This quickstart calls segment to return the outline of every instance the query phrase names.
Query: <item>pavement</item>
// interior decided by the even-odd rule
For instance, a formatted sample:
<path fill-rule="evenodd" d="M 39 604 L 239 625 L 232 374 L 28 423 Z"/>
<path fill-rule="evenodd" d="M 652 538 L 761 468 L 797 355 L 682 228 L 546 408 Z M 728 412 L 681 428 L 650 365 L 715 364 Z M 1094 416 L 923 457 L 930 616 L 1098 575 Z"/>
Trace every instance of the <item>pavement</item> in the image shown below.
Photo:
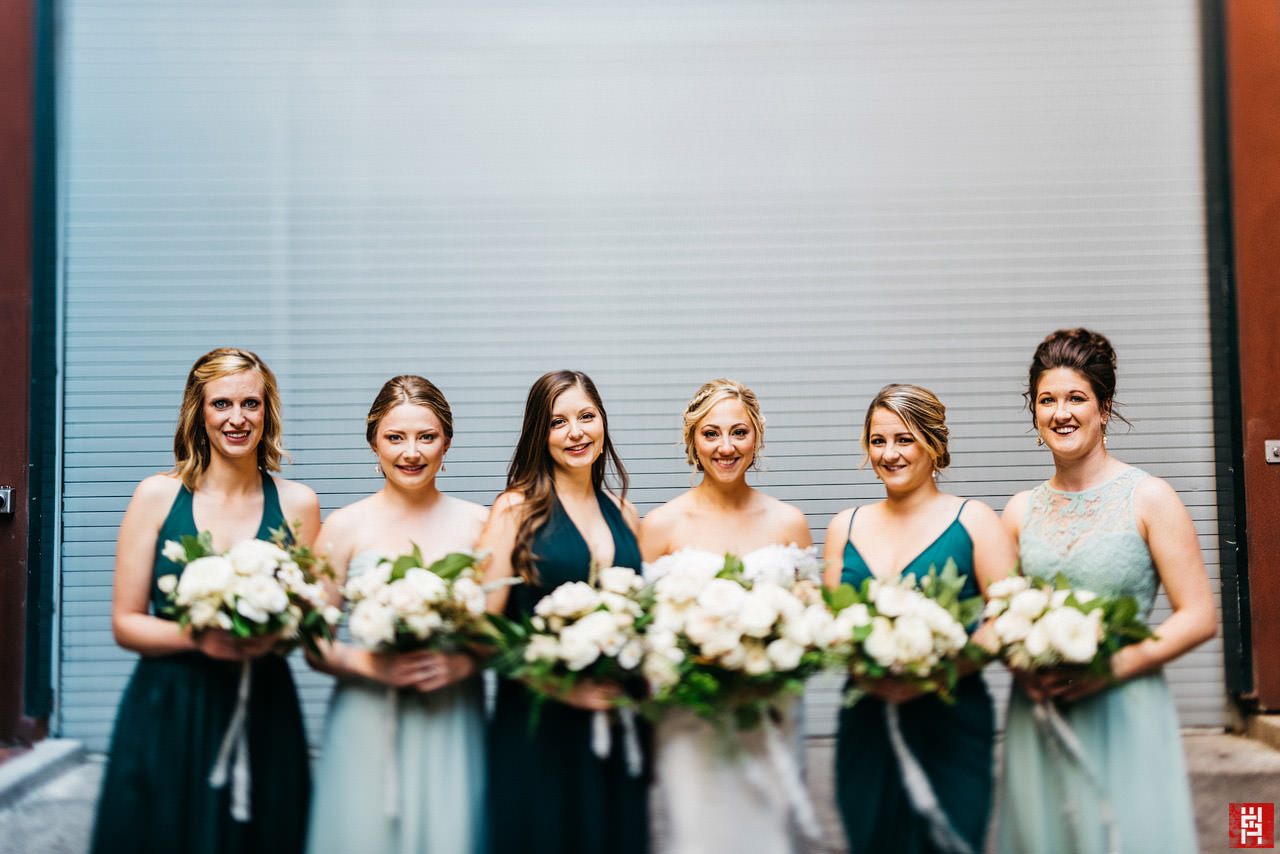
<path fill-rule="evenodd" d="M 77 742 L 51 739 L 38 743 L 34 749 L 0 764 L 0 854 L 83 854 L 86 850 L 104 763 L 103 755 L 85 752 Z M 1255 739 L 1208 730 L 1184 730 L 1182 740 L 1190 772 L 1201 852 L 1228 851 L 1227 818 L 1229 803 L 1280 803 L 1280 751 L 1267 744 L 1280 745 L 1280 720 L 1258 729 L 1250 727 Z M 804 854 L 843 854 L 847 852 L 834 803 L 833 778 L 834 738 L 816 736 L 806 741 L 806 778 L 825 838 L 804 848 Z M 662 853 L 660 828 L 654 850 Z"/>

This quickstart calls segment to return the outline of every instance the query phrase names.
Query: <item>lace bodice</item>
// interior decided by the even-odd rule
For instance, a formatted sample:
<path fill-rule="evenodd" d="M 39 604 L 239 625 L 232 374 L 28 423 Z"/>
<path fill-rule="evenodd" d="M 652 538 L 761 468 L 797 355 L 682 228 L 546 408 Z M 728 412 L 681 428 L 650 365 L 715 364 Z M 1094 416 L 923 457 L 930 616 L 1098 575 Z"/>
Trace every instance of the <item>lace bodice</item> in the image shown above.
<path fill-rule="evenodd" d="M 1054 489 L 1043 483 L 1032 490 L 1019 539 L 1019 548 L 1022 572 L 1052 579 L 1060 571 L 1072 584 L 1106 596 L 1134 596 L 1144 616 L 1149 615 L 1158 585 L 1158 577 L 1147 545 L 1139 533 L 1134 516 L 1134 494 L 1137 484 L 1148 474 L 1132 466 L 1102 486 L 1078 492 L 1066 492 Z"/>

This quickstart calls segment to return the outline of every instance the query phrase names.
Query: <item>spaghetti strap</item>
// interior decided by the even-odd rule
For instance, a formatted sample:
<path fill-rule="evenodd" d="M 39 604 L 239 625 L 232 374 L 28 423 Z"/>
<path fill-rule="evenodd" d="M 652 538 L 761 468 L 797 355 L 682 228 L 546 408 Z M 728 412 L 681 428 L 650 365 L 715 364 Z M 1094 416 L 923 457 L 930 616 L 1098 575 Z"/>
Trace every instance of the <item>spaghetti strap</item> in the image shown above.
<path fill-rule="evenodd" d="M 960 516 L 963 511 L 965 506 L 969 503 L 971 499 L 964 499 L 961 504 L 959 510 L 956 515 L 954 522 L 959 520 Z"/>
<path fill-rule="evenodd" d="M 859 507 L 855 507 L 852 512 L 850 518 L 849 528 L 847 533 L 846 542 L 851 543 L 852 532 L 852 528 L 853 522 Z"/>

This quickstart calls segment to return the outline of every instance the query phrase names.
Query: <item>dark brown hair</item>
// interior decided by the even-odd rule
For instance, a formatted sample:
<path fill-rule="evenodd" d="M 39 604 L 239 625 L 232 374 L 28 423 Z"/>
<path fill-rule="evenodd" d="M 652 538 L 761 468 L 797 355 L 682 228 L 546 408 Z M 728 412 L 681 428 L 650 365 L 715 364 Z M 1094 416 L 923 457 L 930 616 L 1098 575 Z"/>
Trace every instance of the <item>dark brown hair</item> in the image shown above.
<path fill-rule="evenodd" d="M 591 469 L 592 485 L 599 490 L 604 484 L 607 467 L 611 466 L 624 499 L 629 485 L 629 478 L 609 435 L 607 415 L 596 386 L 586 374 L 578 371 L 560 370 L 545 374 L 532 385 L 527 398 L 521 433 L 508 470 L 506 490 L 523 494 L 521 517 L 512 554 L 512 568 L 528 584 L 538 584 L 532 544 L 535 533 L 548 519 L 554 499 L 554 463 L 548 446 L 554 402 L 563 393 L 574 387 L 581 387 L 599 413 L 603 427 L 603 446 Z"/>
<path fill-rule="evenodd" d="M 408 404 L 422 406 L 432 411 L 439 420 L 447 442 L 453 438 L 453 423 L 451 409 L 442 392 L 427 379 L 414 375 L 401 375 L 388 380 L 382 387 L 372 404 L 366 419 L 366 439 L 372 446 L 380 422 L 390 410 L 399 405 Z"/>
<path fill-rule="evenodd" d="M 189 490 L 195 490 L 197 481 L 210 464 L 211 450 L 202 414 L 205 401 L 205 389 L 211 381 L 246 371 L 256 371 L 263 380 L 263 432 L 256 449 L 258 469 L 263 472 L 280 471 L 280 460 L 288 458 L 283 449 L 280 399 L 275 376 L 255 353 L 234 348 L 217 348 L 197 358 L 187 377 L 174 439 L 175 471 Z"/>
<path fill-rule="evenodd" d="M 1131 423 L 1115 410 L 1116 372 L 1116 354 L 1109 340 L 1102 334 L 1083 328 L 1057 330 L 1045 338 L 1036 349 L 1029 370 L 1027 391 L 1023 394 L 1035 427 L 1036 401 L 1038 385 L 1043 374 L 1053 369 L 1064 368 L 1074 371 L 1088 381 L 1097 400 L 1100 412 L 1105 416 L 1113 416 L 1127 424 Z"/>

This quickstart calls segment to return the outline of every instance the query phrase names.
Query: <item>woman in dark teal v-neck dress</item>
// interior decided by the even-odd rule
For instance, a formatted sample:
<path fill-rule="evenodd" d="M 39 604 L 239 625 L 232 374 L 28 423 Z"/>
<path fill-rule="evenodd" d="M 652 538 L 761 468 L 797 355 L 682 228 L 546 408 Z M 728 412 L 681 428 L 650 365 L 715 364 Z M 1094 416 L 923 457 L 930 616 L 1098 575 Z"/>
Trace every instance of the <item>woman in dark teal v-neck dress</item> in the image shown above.
<path fill-rule="evenodd" d="M 626 474 L 609 437 L 604 407 L 591 380 L 580 372 L 560 371 L 542 376 L 529 391 L 522 432 L 509 469 L 507 490 L 496 501 L 477 548 L 491 552 L 488 580 L 518 576 L 523 583 L 491 593 L 489 609 L 515 619 L 531 612 L 536 601 L 562 583 L 587 580 L 592 563 L 640 568 L 640 554 L 634 532 L 638 516 L 630 503 L 603 490 L 606 464 L 612 463 L 625 495 Z M 584 683 L 562 698 L 543 703 L 533 724 L 533 694 L 521 683 L 500 679 L 489 741 L 488 826 L 491 852 L 533 854 L 648 854 L 647 777 L 628 775 L 621 748 L 602 761 L 591 751 L 591 718 L 594 711 L 609 709 L 622 692 L 621 685 Z M 623 734 L 615 728 L 613 745 L 622 745 Z"/>
<path fill-rule="evenodd" d="M 970 671 L 959 680 L 954 706 L 892 679 L 859 683 L 863 698 L 840 713 L 836 763 L 837 800 L 851 852 L 981 852 L 991 810 L 994 715 L 991 699 L 979 673 Z M 837 513 L 828 530 L 824 552 L 828 587 L 842 582 L 860 586 L 868 578 L 913 574 L 920 577 L 952 560 L 965 580 L 963 596 L 980 596 L 988 583 L 1005 575 L 1016 563 L 1012 543 L 993 511 L 980 502 L 943 494 L 935 483 L 937 472 L 949 465 L 945 408 L 928 389 L 895 383 L 882 389 L 868 408 L 861 443 L 876 476 L 883 481 L 887 497 L 881 502 Z M 921 768 L 940 809 L 929 810 L 926 799 L 912 798 L 903 782 L 904 768 L 893 746 L 887 707 L 894 704 L 903 742 Z"/>
<path fill-rule="evenodd" d="M 111 623 L 118 644 L 141 655 L 122 699 L 113 733 L 91 845 L 94 854 L 183 851 L 198 854 L 298 854 L 302 849 L 309 789 L 308 752 L 296 693 L 287 661 L 268 652 L 273 639 L 237 642 L 225 631 L 211 629 L 197 634 L 155 614 L 165 600 L 156 579 L 182 571 L 163 554 L 164 542 L 207 529 L 219 551 L 247 538 L 265 538 L 288 521 L 303 523 L 292 535 L 309 544 L 320 526 L 316 494 L 300 484 L 271 476 L 281 457 L 279 399 L 274 377 L 257 356 L 244 350 L 221 349 L 200 357 L 188 378 L 175 439 L 175 471 L 150 477 L 138 485 L 121 526 L 117 547 Z M 241 665 L 252 660 L 247 725 L 249 752 L 248 821 L 232 818 L 227 788 L 213 789 L 208 780 L 236 703 Z"/>

